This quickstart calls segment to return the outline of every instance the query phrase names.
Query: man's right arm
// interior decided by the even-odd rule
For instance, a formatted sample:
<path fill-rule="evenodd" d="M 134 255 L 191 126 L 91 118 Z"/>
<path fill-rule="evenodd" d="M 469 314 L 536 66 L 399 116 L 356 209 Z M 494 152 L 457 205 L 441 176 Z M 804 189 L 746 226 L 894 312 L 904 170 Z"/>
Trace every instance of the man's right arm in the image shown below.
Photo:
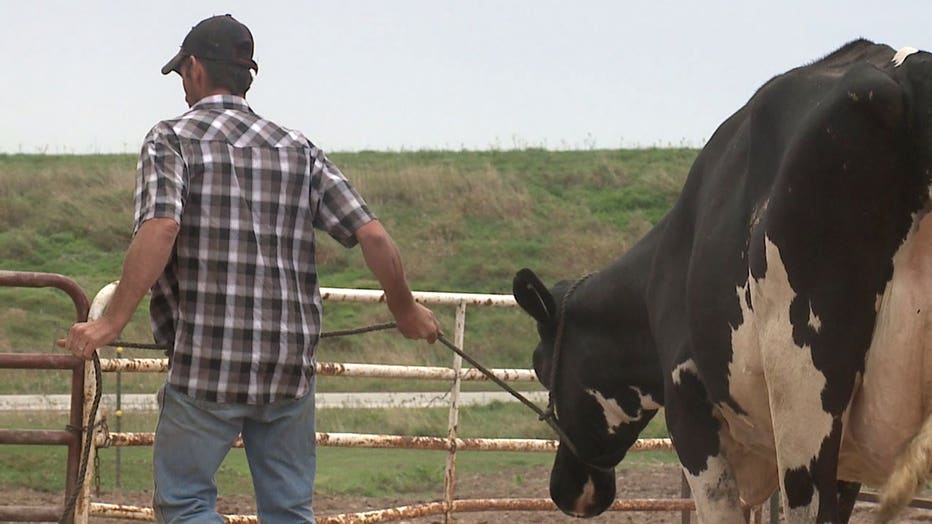
<path fill-rule="evenodd" d="M 139 303 L 162 273 L 170 258 L 179 229 L 178 223 L 172 218 L 154 218 L 146 221 L 141 225 L 129 247 L 123 266 L 121 279 L 105 312 L 99 319 L 90 322 L 73 324 L 66 338 L 56 342 L 59 346 L 67 349 L 75 355 L 87 359 L 91 358 L 95 350 L 113 341 L 130 320 Z"/>
<path fill-rule="evenodd" d="M 171 218 L 152 218 L 143 223 L 129 247 L 125 261 L 120 282 L 114 294 L 105 316 L 111 316 L 113 321 L 124 326 L 128 323 L 140 302 L 163 272 L 171 256 L 180 226 Z"/>

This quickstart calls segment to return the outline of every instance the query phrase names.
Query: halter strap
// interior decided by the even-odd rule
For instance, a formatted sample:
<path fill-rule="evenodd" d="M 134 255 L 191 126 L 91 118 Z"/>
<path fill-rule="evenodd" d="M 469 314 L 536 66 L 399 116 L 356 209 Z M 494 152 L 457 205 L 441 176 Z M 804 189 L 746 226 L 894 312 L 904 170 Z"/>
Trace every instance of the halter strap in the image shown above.
<path fill-rule="evenodd" d="M 572 295 L 578 287 L 595 273 L 589 273 L 573 282 L 564 295 L 560 308 L 557 327 L 555 335 L 553 353 L 550 372 L 548 403 L 547 408 L 540 420 L 546 420 L 557 432 L 561 439 L 561 442 L 567 446 L 575 457 L 590 467 L 601 470 L 607 470 L 612 469 L 593 465 L 582 460 L 577 448 L 561 426 L 556 411 L 555 395 L 558 385 L 558 372 L 562 351 L 562 342 L 565 323 L 567 305 Z"/>

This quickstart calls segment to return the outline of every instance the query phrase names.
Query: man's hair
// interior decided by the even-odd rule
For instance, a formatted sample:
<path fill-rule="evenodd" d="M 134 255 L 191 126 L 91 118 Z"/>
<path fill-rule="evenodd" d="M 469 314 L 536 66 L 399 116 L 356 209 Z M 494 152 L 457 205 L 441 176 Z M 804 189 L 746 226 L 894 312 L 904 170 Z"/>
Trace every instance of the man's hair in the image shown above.
<path fill-rule="evenodd" d="M 231 63 L 207 59 L 200 59 L 202 63 L 213 88 L 222 88 L 229 89 L 233 95 L 244 96 L 251 86 L 253 78 L 250 70 L 246 67 Z"/>

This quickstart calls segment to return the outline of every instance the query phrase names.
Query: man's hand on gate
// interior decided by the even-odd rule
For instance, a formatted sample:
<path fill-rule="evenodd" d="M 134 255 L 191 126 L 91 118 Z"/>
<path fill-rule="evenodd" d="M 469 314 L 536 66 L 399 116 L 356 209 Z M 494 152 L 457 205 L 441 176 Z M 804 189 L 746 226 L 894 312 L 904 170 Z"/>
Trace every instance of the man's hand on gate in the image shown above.
<path fill-rule="evenodd" d="M 97 349 L 115 340 L 119 334 L 121 328 L 115 327 L 108 317 L 104 316 L 95 321 L 75 323 L 71 328 L 66 338 L 57 340 L 57 345 L 70 351 L 73 355 L 90 361 Z"/>

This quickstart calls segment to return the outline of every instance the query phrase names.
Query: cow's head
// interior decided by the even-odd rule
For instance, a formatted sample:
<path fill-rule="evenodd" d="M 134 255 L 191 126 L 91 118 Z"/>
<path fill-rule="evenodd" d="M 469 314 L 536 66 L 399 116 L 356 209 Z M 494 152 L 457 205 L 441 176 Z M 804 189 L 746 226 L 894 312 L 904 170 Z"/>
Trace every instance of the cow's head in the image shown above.
<path fill-rule="evenodd" d="M 513 293 L 519 305 L 538 322 L 540 341 L 533 355 L 534 368 L 541 383 L 551 391 L 559 425 L 572 444 L 561 441 L 551 474 L 550 487 L 551 498 L 563 512 L 573 516 L 590 517 L 601 514 L 615 499 L 615 466 L 620 462 L 659 407 L 662 389 L 656 356 L 650 357 L 651 344 L 643 311 L 616 289 L 608 290 L 599 274 L 580 285 L 567 297 L 573 283 L 561 282 L 549 291 L 531 270 L 521 269 L 514 279 Z M 561 315 L 565 316 L 560 341 L 556 340 Z M 554 369 L 554 348 L 559 343 L 558 363 Z"/>

